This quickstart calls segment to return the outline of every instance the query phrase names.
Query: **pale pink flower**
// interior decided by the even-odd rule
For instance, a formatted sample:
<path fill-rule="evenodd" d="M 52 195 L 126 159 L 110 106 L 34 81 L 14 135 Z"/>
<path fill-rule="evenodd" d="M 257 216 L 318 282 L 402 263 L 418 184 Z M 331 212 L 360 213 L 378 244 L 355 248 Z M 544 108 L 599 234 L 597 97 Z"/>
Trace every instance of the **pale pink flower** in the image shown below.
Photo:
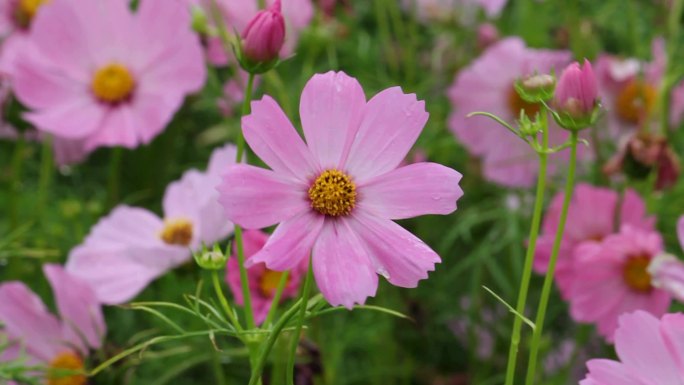
<path fill-rule="evenodd" d="M 248 270 L 248 274 L 252 305 L 256 323 L 260 324 L 264 321 L 271 307 L 274 295 L 281 278 L 284 273 L 268 269 L 262 262 L 254 265 Z M 227 264 L 226 275 L 226 281 L 238 305 L 243 305 L 243 300 L 239 263 L 235 253 L 230 258 Z M 291 270 L 288 276 L 287 283 L 282 293 L 281 299 L 293 298 L 297 296 L 300 285 L 307 271 L 307 259 L 302 256 L 300 264 Z M 247 261 L 263 248 L 268 238 L 268 234 L 255 230 L 248 230 L 243 233 L 243 250 Z"/>
<path fill-rule="evenodd" d="M 554 103 L 559 112 L 566 113 L 573 117 L 586 117 L 591 115 L 596 107 L 598 102 L 598 89 L 597 80 L 595 76 L 590 62 L 585 59 L 584 63 L 581 67 L 577 61 L 571 64 L 563 70 L 557 85 L 554 96 Z"/>
<path fill-rule="evenodd" d="M 555 270 L 556 283 L 563 298 L 569 299 L 571 282 L 574 275 L 573 270 L 573 257 L 578 244 L 588 241 L 600 242 L 608 236 L 615 233 L 625 224 L 646 231 L 654 230 L 655 218 L 647 216 L 645 204 L 641 198 L 634 190 L 627 189 L 621 199 L 617 192 L 608 188 L 597 187 L 584 183 L 579 183 L 576 187 L 571 200 L 566 224 Z M 564 194 L 559 192 L 553 199 L 545 215 L 540 236 L 537 243 L 534 265 L 535 271 L 541 274 L 546 272 L 560 217 Z"/>
<path fill-rule="evenodd" d="M 684 302 L 684 262 L 673 255 L 664 253 L 654 258 L 648 269 L 653 279 L 653 285 L 668 292 L 679 301 Z M 684 249 L 684 215 L 678 220 L 677 229 L 677 233 L 681 247 Z"/>
<path fill-rule="evenodd" d="M 461 21 L 467 24 L 471 20 L 476 19 L 476 14 L 479 9 L 483 9 L 487 17 L 492 18 L 498 17 L 508 0 L 403 0 L 404 7 L 409 10 L 415 10 L 417 18 L 423 22 L 437 21 L 448 19 L 460 16 Z"/>
<path fill-rule="evenodd" d="M 17 55 L 23 48 L 26 43 L 28 32 L 30 30 L 32 22 L 38 13 L 42 11 L 43 5 L 47 3 L 47 0 L 2 0 L 0 3 L 0 37 L 2 41 L 0 48 L 0 71 L 4 73 L 11 72 L 13 68 Z"/>
<path fill-rule="evenodd" d="M 575 321 L 596 324 L 599 332 L 607 341 L 612 341 L 620 315 L 637 310 L 645 310 L 659 317 L 668 310 L 671 300 L 669 293 L 653 286 L 652 278 L 648 271 L 648 267 L 652 259 L 663 252 L 663 239 L 657 232 L 634 228 L 626 224 L 619 233 L 608 235 L 602 242 L 584 242 L 575 248 L 573 258 L 573 266 L 570 290 L 568 297 L 571 316 Z"/>
<path fill-rule="evenodd" d="M 64 139 L 82 140 L 86 152 L 101 146 L 122 146 L 130 148 L 149 142 L 162 131 L 181 105 L 186 95 L 200 89 L 205 80 L 205 69 L 198 37 L 188 28 L 190 13 L 179 0 L 142 0 L 136 13 L 132 13 L 124 0 L 103 0 L 96 2 L 72 0 L 56 0 L 45 5 L 33 20 L 27 43 L 19 53 L 11 76 L 13 88 L 19 100 L 31 110 L 23 116 L 38 128 Z"/>
<path fill-rule="evenodd" d="M 71 251 L 66 266 L 68 271 L 90 283 L 100 301 L 107 304 L 119 304 L 132 299 L 152 281 L 172 269 L 191 260 L 191 250 L 198 250 L 203 242 L 208 245 L 225 238 L 233 232 L 233 225 L 226 219 L 218 202 L 218 192 L 214 189 L 220 182 L 219 171 L 235 161 L 236 149 L 232 144 L 213 152 L 207 171 L 203 173 L 196 170 L 186 171 L 181 179 L 172 183 L 167 187 L 162 204 L 164 214 L 162 218 L 146 209 L 120 205 L 95 225 L 83 243 Z"/>
<path fill-rule="evenodd" d="M 656 385 L 660 384 L 677 385 L 684 385 L 684 315 L 680 313 L 664 315 L 660 320 L 647 312 L 637 311 L 620 317 L 618 329 L 615 334 L 615 348 L 619 361 L 606 359 L 593 359 L 587 362 L 588 373 L 585 379 L 581 381 L 579 385 Z"/>
<path fill-rule="evenodd" d="M 245 228 L 256 229 L 280 223 L 263 248 L 248 261 L 252 265 L 263 262 L 271 270 L 281 271 L 295 268 L 307 255 L 312 254 L 314 276 L 323 296 L 333 305 L 343 305 L 349 308 L 375 294 L 380 273 L 392 284 L 403 287 L 415 287 L 440 260 L 439 256 L 419 239 L 392 221 L 427 214 L 447 214 L 456 210 L 456 201 L 463 195 L 459 185 L 461 174 L 451 169 L 435 163 L 419 163 L 397 168 L 418 137 L 428 118 L 423 101 L 418 101 L 415 95 L 404 94 L 399 87 L 386 89 L 367 101 L 359 83 L 341 71 L 315 75 L 305 86 L 300 99 L 300 116 L 306 145 L 278 104 L 269 96 L 252 103 L 252 113 L 241 120 L 244 136 L 251 148 L 272 170 L 246 165 L 234 165 L 228 168 L 220 188 L 220 200 L 229 219 Z"/>
<path fill-rule="evenodd" d="M 100 305 L 91 287 L 85 282 L 68 273 L 59 265 L 48 264 L 43 266 L 43 270 L 54 292 L 59 318 L 50 313 L 40 298 L 21 282 L 14 281 L 0 284 L 0 320 L 4 325 L 4 331 L 11 340 L 16 342 L 24 348 L 32 363 L 48 366 L 53 369 L 63 369 L 80 370 L 84 369 L 84 360 L 88 355 L 90 349 L 100 349 L 106 328 Z M 15 359 L 18 352 L 15 350 L 3 356 L 3 359 Z M 85 384 L 85 375 L 74 375 L 74 380 L 78 379 Z"/>
<path fill-rule="evenodd" d="M 539 106 L 524 102 L 515 91 L 514 84 L 516 79 L 535 73 L 549 73 L 553 68 L 560 70 L 570 61 L 570 52 L 543 50 L 527 48 L 521 38 L 511 37 L 502 40 L 488 48 L 484 53 L 466 68 L 460 71 L 449 90 L 448 95 L 454 110 L 449 117 L 449 128 L 472 155 L 481 157 L 484 177 L 488 180 L 510 187 L 528 187 L 534 184 L 539 166 L 538 155 L 529 145 L 489 118 L 479 116 L 467 118 L 468 114 L 478 111 L 485 111 L 494 114 L 506 121 L 512 122 L 519 117 L 520 110 L 525 109 L 531 116 L 539 110 Z M 549 132 L 552 145 L 561 144 L 569 135 L 552 123 Z M 550 174 L 557 170 L 557 163 L 565 163 L 567 152 L 551 155 Z"/>

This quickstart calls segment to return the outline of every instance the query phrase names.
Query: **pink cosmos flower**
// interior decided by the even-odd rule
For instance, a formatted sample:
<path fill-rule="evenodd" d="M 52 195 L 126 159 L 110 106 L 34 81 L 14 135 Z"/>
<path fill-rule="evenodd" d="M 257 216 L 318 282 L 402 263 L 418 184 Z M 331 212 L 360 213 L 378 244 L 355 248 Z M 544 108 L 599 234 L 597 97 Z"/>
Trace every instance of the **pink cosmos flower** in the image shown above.
<path fill-rule="evenodd" d="M 560 112 L 564 112 L 574 117 L 584 117 L 592 114 L 598 102 L 598 88 L 597 81 L 590 62 L 586 58 L 582 66 L 575 62 L 566 67 L 563 71 L 557 85 L 554 96 L 554 103 Z"/>
<path fill-rule="evenodd" d="M 486 117 L 467 117 L 471 112 L 484 111 L 492 113 L 509 122 L 518 118 L 522 108 L 531 116 L 539 110 L 540 106 L 524 102 L 515 91 L 514 86 L 516 79 L 536 72 L 549 73 L 553 68 L 560 70 L 570 61 L 570 53 L 566 51 L 539 50 L 527 48 L 521 38 L 511 37 L 502 40 L 490 47 L 468 67 L 460 71 L 448 92 L 449 97 L 454 109 L 449 119 L 449 127 L 460 142 L 464 144 L 470 153 L 481 158 L 484 177 L 493 182 L 512 187 L 528 187 L 534 184 L 538 170 L 538 156 L 530 146 L 497 123 Z M 552 145 L 561 144 L 569 134 L 552 124 L 549 132 Z M 549 171 L 553 173 L 557 168 L 555 163 L 561 163 L 568 154 L 564 153 L 551 156 Z"/>
<path fill-rule="evenodd" d="M 654 259 L 649 266 L 648 271 L 652 277 L 654 286 L 665 290 L 678 300 L 684 302 L 684 262 L 670 254 L 661 254 Z M 684 249 L 684 215 L 679 220 L 677 226 L 677 233 L 681 247 Z"/>
<path fill-rule="evenodd" d="M 272 170 L 246 165 L 234 165 L 229 167 L 219 188 L 221 201 L 229 220 L 252 230 L 280 223 L 262 250 L 250 258 L 249 264 L 264 263 L 269 269 L 279 271 L 295 268 L 311 253 L 316 284 L 331 305 L 343 305 L 349 308 L 375 294 L 378 283 L 377 274 L 381 274 L 392 284 L 403 287 L 415 287 L 440 260 L 439 256 L 419 239 L 392 221 L 427 214 L 447 214 L 456 210 L 456 201 L 463 195 L 459 185 L 461 174 L 451 169 L 435 163 L 417 163 L 396 169 L 417 138 L 428 118 L 423 102 L 395 87 L 386 89 L 367 101 L 359 83 L 341 71 L 315 75 L 305 86 L 300 101 L 300 116 L 306 144 L 302 140 L 278 104 L 269 96 L 252 103 L 252 113 L 241 120 L 244 136 L 251 148 Z"/>
<path fill-rule="evenodd" d="M 619 320 L 619 326 L 615 334 L 615 347 L 619 361 L 604 359 L 593 359 L 587 362 L 588 373 L 585 379 L 581 381 L 579 385 L 654 385 L 658 384 L 679 385 L 684 384 L 684 321 L 684 315 L 680 313 L 664 315 L 660 320 L 647 312 L 637 311 L 632 313 L 621 316 Z"/>
<path fill-rule="evenodd" d="M 254 264 L 248 271 L 251 297 L 256 323 L 260 324 L 264 321 L 271 307 L 273 299 L 281 278 L 284 273 L 268 269 L 263 263 Z M 242 289 L 240 276 L 239 263 L 234 251 L 228 262 L 226 272 L 226 281 L 238 305 L 243 305 Z M 301 281 L 307 270 L 307 259 L 302 257 L 299 265 L 292 269 L 288 277 L 287 283 L 282 293 L 281 299 L 292 298 L 297 296 Z M 248 230 L 243 233 L 243 250 L 247 260 L 261 250 L 266 243 L 269 235 L 257 230 Z"/>
<path fill-rule="evenodd" d="M 15 67 L 11 73 L 14 91 L 21 102 L 32 110 L 23 116 L 38 128 L 64 139 L 83 141 L 85 152 L 101 146 L 123 146 L 131 149 L 142 143 L 148 143 L 161 132 L 181 105 L 186 95 L 200 89 L 205 79 L 205 71 L 199 39 L 188 27 L 190 14 L 179 0 L 143 0 L 135 14 L 127 7 L 127 2 L 119 0 L 103 0 L 96 2 L 72 0 L 55 0 L 43 6 L 32 22 L 27 42 L 18 54 Z"/>
<path fill-rule="evenodd" d="M 91 287 L 84 281 L 69 274 L 59 265 L 48 264 L 43 266 L 43 270 L 54 292 L 56 304 L 60 314 L 59 319 L 50 313 L 39 297 L 21 282 L 7 282 L 0 285 L 0 320 L 5 326 L 4 331 L 12 341 L 16 341 L 23 346 L 32 363 L 46 366 L 50 369 L 84 370 L 84 361 L 88 356 L 89 349 L 99 349 L 102 345 L 102 340 L 107 331 L 100 305 Z M 85 384 L 86 380 L 85 375 L 75 375 L 60 378 L 74 381 L 69 383 Z M 3 358 L 9 360 L 17 357 L 9 351 Z M 56 380 L 47 371 L 47 380 Z"/>
<path fill-rule="evenodd" d="M 2 38 L 2 44 L 0 47 L 0 71 L 7 73 L 12 71 L 17 55 L 26 43 L 28 32 L 31 27 L 32 21 L 41 10 L 43 5 L 47 3 L 47 0 L 2 0 L 0 3 L 0 38 Z"/>
<path fill-rule="evenodd" d="M 602 242 L 585 242 L 575 248 L 573 258 L 573 269 L 569 297 L 571 317 L 576 321 L 597 324 L 599 333 L 608 341 L 612 341 L 614 332 L 617 327 L 619 315 L 636 310 L 645 310 L 659 317 L 668 310 L 671 300 L 669 293 L 653 286 L 651 275 L 647 272 L 651 260 L 663 252 L 663 240 L 657 232 L 638 229 L 625 225 L 618 234 L 608 235 Z"/>
<path fill-rule="evenodd" d="M 166 272 L 191 259 L 191 251 L 199 248 L 203 242 L 209 245 L 226 237 L 233 232 L 233 225 L 226 219 L 218 202 L 218 192 L 213 188 L 220 183 L 219 171 L 235 161 L 236 149 L 232 144 L 213 152 L 207 171 L 203 173 L 196 170 L 186 171 L 180 180 L 172 183 L 167 187 L 163 200 L 163 219 L 145 209 L 121 205 L 116 207 L 108 216 L 103 218 L 93 227 L 83 243 L 72 250 L 65 267 L 70 273 L 90 283 L 100 301 L 106 304 L 119 304 L 132 299 L 152 281 Z"/>
<path fill-rule="evenodd" d="M 570 295 L 571 282 L 574 276 L 573 269 L 575 250 L 580 243 L 587 242 L 599 242 L 608 236 L 615 233 L 624 225 L 646 231 L 654 230 L 655 218 L 647 216 L 645 204 L 641 198 L 635 191 L 628 189 L 621 199 L 617 192 L 607 188 L 595 187 L 581 182 L 576 187 L 570 203 L 567 220 L 555 271 L 556 283 L 563 298 L 567 300 Z M 546 272 L 558 226 L 564 193 L 559 193 L 553 199 L 547 211 L 542 225 L 541 234 L 537 243 L 534 265 L 535 271 L 541 274 Z"/>

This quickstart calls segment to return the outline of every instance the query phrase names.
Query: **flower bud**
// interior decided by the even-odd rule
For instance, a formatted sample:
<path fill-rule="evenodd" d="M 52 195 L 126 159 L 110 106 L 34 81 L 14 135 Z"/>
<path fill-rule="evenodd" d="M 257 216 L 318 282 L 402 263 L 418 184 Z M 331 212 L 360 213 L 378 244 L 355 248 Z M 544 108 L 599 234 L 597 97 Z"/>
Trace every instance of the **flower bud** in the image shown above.
<path fill-rule="evenodd" d="M 199 252 L 193 252 L 193 256 L 196 262 L 201 268 L 209 270 L 219 270 L 225 267 L 228 259 L 228 256 L 222 252 L 217 244 L 214 245 L 212 250 L 208 250 L 206 246 L 203 243 L 202 248 Z M 229 245 L 227 249 L 231 249 Z"/>
<path fill-rule="evenodd" d="M 585 59 L 584 63 L 582 67 L 576 62 L 571 64 L 563 71 L 557 85 L 554 97 L 554 104 L 557 114 L 554 115 L 560 126 L 567 129 L 577 130 L 585 128 L 593 124 L 597 117 L 598 97 L 598 88 L 597 81 L 590 63 Z"/>
<path fill-rule="evenodd" d="M 538 103 L 550 100 L 553 96 L 554 91 L 556 84 L 556 80 L 554 76 L 549 74 L 533 74 L 517 80 L 514 85 L 515 90 L 522 100 L 528 103 Z"/>
<path fill-rule="evenodd" d="M 276 60 L 284 43 L 285 33 L 285 22 L 281 10 L 281 4 L 280 0 L 275 0 L 273 4 L 268 8 L 259 12 L 249 23 L 242 33 L 243 44 L 243 56 L 245 60 L 251 63 L 267 63 Z"/>
<path fill-rule="evenodd" d="M 477 39 L 478 47 L 483 50 L 492 45 L 498 41 L 500 36 L 498 30 L 496 26 L 490 23 L 483 23 L 478 27 L 477 32 Z"/>

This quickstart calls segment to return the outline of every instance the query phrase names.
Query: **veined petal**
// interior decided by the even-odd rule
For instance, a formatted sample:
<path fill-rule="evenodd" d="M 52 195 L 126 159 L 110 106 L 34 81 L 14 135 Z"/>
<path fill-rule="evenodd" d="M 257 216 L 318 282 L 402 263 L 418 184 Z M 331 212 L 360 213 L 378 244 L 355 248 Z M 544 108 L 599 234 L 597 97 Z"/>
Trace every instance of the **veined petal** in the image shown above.
<path fill-rule="evenodd" d="M 366 299 L 375 295 L 378 285 L 378 277 L 374 269 L 373 264 L 362 242 L 350 227 L 345 219 L 326 222 L 313 248 L 313 266 L 316 282 L 322 294 L 331 305 L 336 306 L 342 305 L 350 309 L 356 304 L 364 304 Z"/>
<path fill-rule="evenodd" d="M 307 83 L 302 92 L 299 109 L 302 126 L 308 146 L 313 156 L 318 162 L 321 169 L 342 168 L 344 160 L 356 135 L 366 102 L 364 92 L 357 80 L 342 72 L 331 72 L 314 75 Z"/>
<path fill-rule="evenodd" d="M 429 115 L 425 110 L 425 102 L 416 100 L 416 94 L 404 94 L 400 87 L 393 87 L 385 90 L 374 96 L 366 105 L 361 123 L 346 162 L 346 167 L 351 174 L 360 181 L 391 171 L 399 165 L 415 142 L 427 122 Z"/>
<path fill-rule="evenodd" d="M 247 228 L 264 228 L 288 219 L 302 212 L 310 210 L 305 185 L 299 185 L 280 177 L 273 171 L 247 165 L 233 165 L 228 168 L 218 189 L 220 194 L 219 201 L 223 206 L 229 220 Z"/>
<path fill-rule="evenodd" d="M 386 173 L 358 186 L 361 197 L 357 208 L 367 210 L 383 218 L 394 219 L 401 219 L 430 214 L 448 214 L 456 210 L 456 201 L 464 194 L 459 185 L 461 174 L 450 168 L 434 163 L 415 163 Z"/>

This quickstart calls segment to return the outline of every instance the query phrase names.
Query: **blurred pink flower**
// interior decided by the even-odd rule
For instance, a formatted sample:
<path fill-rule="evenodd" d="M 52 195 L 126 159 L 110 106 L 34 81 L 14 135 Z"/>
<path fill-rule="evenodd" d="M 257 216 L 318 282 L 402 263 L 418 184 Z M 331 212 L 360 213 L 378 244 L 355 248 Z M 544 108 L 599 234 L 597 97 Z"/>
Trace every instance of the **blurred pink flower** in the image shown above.
<path fill-rule="evenodd" d="M 82 140 L 86 152 L 101 146 L 122 146 L 130 148 L 149 142 L 162 131 L 181 105 L 185 96 L 201 88 L 205 78 L 205 69 L 198 37 L 188 29 L 190 13 L 179 1 L 157 0 L 143 0 L 134 15 L 123 0 L 103 0 L 96 2 L 72 0 L 58 0 L 44 5 L 33 21 L 27 40 L 18 54 L 11 76 L 13 88 L 19 100 L 31 110 L 23 116 L 38 128 L 64 139 Z"/>
<path fill-rule="evenodd" d="M 163 200 L 163 219 L 145 209 L 121 205 L 116 207 L 108 216 L 103 218 L 93 227 L 83 243 L 71 251 L 66 266 L 68 271 L 91 284 L 99 300 L 107 304 L 119 304 L 132 299 L 153 280 L 179 265 L 191 260 L 191 250 L 197 250 L 203 242 L 209 245 L 226 237 L 233 232 L 233 225 L 226 219 L 218 202 L 218 192 L 214 189 L 220 182 L 219 170 L 235 162 L 236 150 L 233 145 L 227 145 L 213 152 L 206 173 L 193 170 L 186 171 L 180 180 L 172 183 L 167 187 Z"/>
<path fill-rule="evenodd" d="M 562 69 L 570 61 L 570 52 L 532 49 L 526 47 L 521 38 L 511 37 L 502 40 L 490 47 L 468 67 L 460 71 L 449 90 L 448 95 L 454 110 L 449 117 L 449 127 L 456 137 L 473 155 L 482 159 L 484 177 L 488 180 L 508 187 L 528 187 L 534 184 L 538 170 L 538 156 L 530 146 L 497 123 L 488 118 L 479 116 L 466 118 L 471 112 L 484 111 L 495 114 L 506 121 L 511 122 L 519 117 L 519 113 L 522 108 L 531 116 L 538 111 L 540 106 L 524 102 L 515 91 L 514 86 L 516 79 L 535 72 L 548 73 L 553 69 Z M 561 144 L 567 137 L 567 133 L 552 123 L 549 132 L 551 145 Z M 549 172 L 553 174 L 558 168 L 556 163 L 565 163 L 568 151 L 550 156 Z"/>
<path fill-rule="evenodd" d="M 307 255 L 312 254 L 314 275 L 319 288 L 329 303 L 350 308 L 356 303 L 364 303 L 367 297 L 375 295 L 378 283 L 377 273 L 383 275 L 392 284 L 403 287 L 415 287 L 440 260 L 439 256 L 418 238 L 392 221 L 427 214 L 448 214 L 456 210 L 456 201 L 463 195 L 459 185 L 461 175 L 452 169 L 433 163 L 419 163 L 397 168 L 418 137 L 428 118 L 423 101 L 417 101 L 415 94 L 404 94 L 398 86 L 384 90 L 367 102 L 363 90 L 357 80 L 340 71 L 315 75 L 305 86 L 300 99 L 300 116 L 306 145 L 278 104 L 269 96 L 252 103 L 252 113 L 242 119 L 243 132 L 250 147 L 273 171 L 248 165 L 234 165 L 229 167 L 219 188 L 221 202 L 229 219 L 247 228 L 254 229 L 279 224 L 263 249 L 248 260 L 250 264 L 265 263 L 269 269 L 280 271 L 295 268 Z"/>
<path fill-rule="evenodd" d="M 106 327 L 100 305 L 91 287 L 84 281 L 69 274 L 60 265 L 48 264 L 43 266 L 43 270 L 53 290 L 60 319 L 50 313 L 40 298 L 21 282 L 15 281 L 0 284 L 0 320 L 4 325 L 4 331 L 10 339 L 23 347 L 31 362 L 37 365 L 46 365 L 52 369 L 63 369 L 80 370 L 84 369 L 84 360 L 88 355 L 90 349 L 99 349 L 106 332 Z M 75 383 L 86 383 L 85 375 L 75 375 L 70 377 Z M 16 359 L 16 351 L 3 355 L 2 360 Z"/>
<path fill-rule="evenodd" d="M 257 324 L 261 324 L 265 319 L 271 307 L 274 295 L 283 273 L 270 270 L 261 262 L 248 269 L 248 274 L 252 304 Z M 243 305 L 243 300 L 239 264 L 235 252 L 229 259 L 226 271 L 226 281 L 238 305 Z M 281 299 L 292 298 L 297 296 L 300 284 L 307 271 L 307 259 L 303 255 L 300 264 L 291 270 L 285 287 L 282 293 Z M 255 230 L 248 230 L 243 233 L 243 244 L 245 257 L 248 260 L 263 248 L 268 238 L 268 234 Z"/>
<path fill-rule="evenodd" d="M 579 63 L 575 62 L 566 67 L 563 71 L 557 85 L 554 96 L 554 103 L 559 112 L 563 112 L 573 117 L 583 117 L 590 116 L 593 112 L 598 102 L 598 89 L 597 80 L 595 76 L 590 62 L 585 59 L 584 64 L 580 67 Z"/>
<path fill-rule="evenodd" d="M 223 87 L 223 94 L 221 98 L 217 100 L 217 104 L 224 116 L 232 116 L 235 108 L 240 108 L 244 98 L 244 93 L 248 79 L 248 73 L 240 69 L 236 73 L 233 77 L 226 82 Z M 254 80 L 254 87 L 256 88 L 260 83 L 260 77 L 256 76 Z"/>
<path fill-rule="evenodd" d="M 653 285 L 668 292 L 679 301 L 684 302 L 684 262 L 672 255 L 664 253 L 656 257 L 649 266 L 648 270 L 653 279 Z M 681 247 L 684 249 L 684 215 L 678 220 L 677 227 L 677 233 Z"/>
<path fill-rule="evenodd" d="M 2 0 L 0 3 L 0 37 L 2 41 L 0 48 L 0 71 L 4 73 L 11 72 L 13 68 L 17 55 L 22 49 L 24 45 L 33 20 L 47 2 L 47 0 Z"/>
<path fill-rule="evenodd" d="M 500 38 L 499 32 L 497 28 L 494 24 L 490 23 L 484 23 L 479 26 L 477 30 L 478 46 L 481 49 L 485 49 L 497 42 Z"/>
<path fill-rule="evenodd" d="M 568 299 L 570 295 L 575 251 L 576 247 L 580 244 L 587 241 L 600 242 L 608 236 L 615 233 L 625 224 L 646 231 L 654 230 L 655 218 L 647 216 L 645 204 L 641 198 L 635 191 L 628 189 L 621 199 L 617 192 L 607 188 L 597 187 L 580 182 L 576 187 L 570 203 L 566 225 L 555 271 L 556 283 L 563 298 Z M 534 270 L 541 274 L 546 272 L 557 230 L 564 194 L 559 192 L 553 199 L 544 217 L 541 233 L 537 243 L 534 265 Z"/>
<path fill-rule="evenodd" d="M 670 295 L 665 291 L 654 287 L 648 269 L 650 262 L 663 252 L 663 241 L 659 233 L 635 228 L 625 225 L 619 233 L 608 235 L 602 242 L 585 242 L 574 248 L 572 278 L 568 297 L 571 316 L 576 321 L 596 324 L 599 332 L 608 342 L 613 341 L 613 337 L 620 315 L 637 310 L 643 310 L 659 316 L 667 312 L 671 301 Z"/>
<path fill-rule="evenodd" d="M 508 0 L 402 0 L 405 8 L 409 10 L 415 10 L 418 19 L 424 22 L 454 18 L 456 16 L 460 16 L 460 19 L 467 19 L 462 21 L 468 24 L 469 21 L 476 19 L 476 12 L 480 9 L 484 10 L 487 17 L 492 18 L 498 17 Z"/>
<path fill-rule="evenodd" d="M 588 373 L 585 379 L 581 381 L 579 385 L 649 385 L 653 384 L 684 385 L 684 343 L 684 316 L 680 313 L 664 315 L 661 320 L 642 310 L 620 316 L 618 329 L 615 334 L 615 348 L 619 361 L 604 359 L 593 359 L 587 362 Z"/>

